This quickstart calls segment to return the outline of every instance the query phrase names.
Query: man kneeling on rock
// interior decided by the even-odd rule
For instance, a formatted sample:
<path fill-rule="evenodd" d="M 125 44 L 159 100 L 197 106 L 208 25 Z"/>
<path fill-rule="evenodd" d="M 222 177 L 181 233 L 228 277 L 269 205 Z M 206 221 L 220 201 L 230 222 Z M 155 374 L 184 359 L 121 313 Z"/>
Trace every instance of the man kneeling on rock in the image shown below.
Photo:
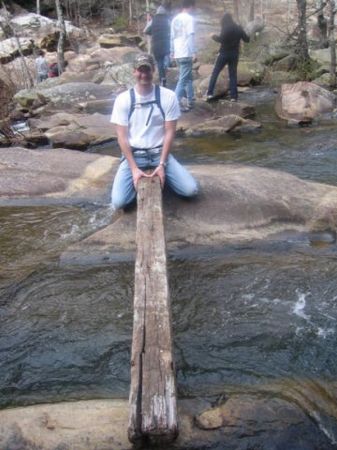
<path fill-rule="evenodd" d="M 170 153 L 175 135 L 177 120 L 180 115 L 180 111 L 178 101 L 174 92 L 168 89 L 153 84 L 154 61 L 151 55 L 145 54 L 139 54 L 134 61 L 134 75 L 136 83 L 133 88 L 118 95 L 114 104 L 111 120 L 116 126 L 118 142 L 122 152 L 122 160 L 115 177 L 112 190 L 112 204 L 115 209 L 122 208 L 131 203 L 136 197 L 137 183 L 141 177 L 150 177 L 159 176 L 162 189 L 166 180 L 166 184 L 179 195 L 187 197 L 195 196 L 198 191 L 198 184 L 191 175 Z M 152 173 L 145 173 L 146 169 L 153 169 Z"/>

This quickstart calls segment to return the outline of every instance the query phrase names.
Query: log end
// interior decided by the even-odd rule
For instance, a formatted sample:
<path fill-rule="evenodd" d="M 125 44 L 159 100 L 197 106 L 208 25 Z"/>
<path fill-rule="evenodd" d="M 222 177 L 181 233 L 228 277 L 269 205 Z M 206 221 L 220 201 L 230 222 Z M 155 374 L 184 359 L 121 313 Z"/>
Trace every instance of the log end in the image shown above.
<path fill-rule="evenodd" d="M 139 430 L 134 429 L 136 428 L 130 427 L 128 429 L 128 438 L 130 442 L 136 445 L 143 446 L 145 449 L 147 445 L 160 446 L 171 443 L 177 438 L 179 433 L 178 426 L 169 428 L 161 429 L 150 430 L 146 432 Z"/>

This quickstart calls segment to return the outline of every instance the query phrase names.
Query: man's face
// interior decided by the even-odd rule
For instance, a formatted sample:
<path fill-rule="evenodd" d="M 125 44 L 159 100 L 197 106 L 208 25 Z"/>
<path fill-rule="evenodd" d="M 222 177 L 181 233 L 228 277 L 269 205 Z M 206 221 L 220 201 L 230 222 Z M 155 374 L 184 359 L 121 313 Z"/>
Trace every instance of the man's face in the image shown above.
<path fill-rule="evenodd" d="M 134 74 L 137 83 L 143 86 L 147 86 L 152 84 L 153 78 L 154 68 L 146 65 L 145 65 L 135 69 Z"/>

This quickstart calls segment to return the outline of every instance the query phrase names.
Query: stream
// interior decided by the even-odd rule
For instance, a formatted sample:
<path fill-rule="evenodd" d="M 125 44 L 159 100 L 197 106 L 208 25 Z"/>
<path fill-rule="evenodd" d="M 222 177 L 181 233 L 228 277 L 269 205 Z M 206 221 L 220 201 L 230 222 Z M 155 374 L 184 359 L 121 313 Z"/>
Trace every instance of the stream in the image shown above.
<path fill-rule="evenodd" d="M 289 232 L 280 239 L 231 245 L 216 249 L 169 255 L 169 272 L 173 319 L 173 330 L 179 398 L 204 398 L 215 401 L 224 394 L 253 393 L 266 398 L 271 395 L 296 403 L 315 424 L 328 443 L 322 450 L 337 449 L 337 360 L 335 353 L 337 346 L 337 256 L 335 240 L 313 242 L 307 236 Z M 81 205 L 75 206 L 4 207 L 0 209 L 0 314 L 1 320 L 0 343 L 0 408 L 66 400 L 128 397 L 130 377 L 130 351 L 132 332 L 133 263 L 124 262 L 94 267 L 61 267 L 58 257 L 67 247 L 110 223 L 111 211 L 109 207 Z M 264 125 L 259 133 L 242 135 L 238 133 L 210 139 L 204 138 L 177 139 L 174 152 L 182 162 L 256 165 L 288 172 L 306 180 L 337 185 L 337 127 L 334 118 L 329 118 L 305 128 L 293 128 L 278 120 L 269 103 L 257 107 L 257 119 Z M 117 147 L 107 146 L 94 151 L 116 155 Z"/>

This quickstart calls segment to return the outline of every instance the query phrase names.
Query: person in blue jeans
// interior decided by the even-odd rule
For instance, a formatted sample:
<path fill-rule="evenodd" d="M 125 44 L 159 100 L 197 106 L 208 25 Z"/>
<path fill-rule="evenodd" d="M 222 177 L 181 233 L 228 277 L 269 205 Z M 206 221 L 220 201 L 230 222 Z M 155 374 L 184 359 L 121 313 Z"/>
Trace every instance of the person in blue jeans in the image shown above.
<path fill-rule="evenodd" d="M 219 36 L 213 35 L 212 37 L 215 41 L 221 43 L 220 48 L 211 76 L 206 96 L 208 101 L 213 100 L 214 98 L 214 90 L 218 76 L 225 66 L 228 65 L 230 97 L 231 101 L 237 101 L 238 97 L 237 82 L 237 69 L 239 57 L 240 41 L 249 42 L 249 37 L 240 25 L 236 24 L 229 13 L 225 13 L 221 21 L 221 32 Z"/>
<path fill-rule="evenodd" d="M 111 195 L 112 206 L 116 209 L 123 208 L 134 201 L 136 197 L 137 185 L 141 177 L 150 177 L 159 176 L 162 189 L 165 183 L 179 195 L 186 197 L 194 197 L 198 191 L 198 184 L 192 176 L 170 153 L 175 135 L 177 120 L 180 115 L 179 105 L 175 93 L 167 88 L 153 85 L 154 60 L 150 54 L 139 54 L 134 61 L 134 75 L 136 82 L 134 88 L 118 95 L 115 101 L 110 121 L 116 125 L 118 142 L 122 152 L 122 160 L 115 177 Z M 145 169 L 153 169 L 152 173 L 146 173 Z"/>
<path fill-rule="evenodd" d="M 182 11 L 173 18 L 171 25 L 171 57 L 176 60 L 179 70 L 179 78 L 176 87 L 175 92 L 180 103 L 181 111 L 186 112 L 194 107 L 194 96 L 192 68 L 193 68 L 193 62 L 196 61 L 196 56 L 194 38 L 195 33 L 194 28 L 194 20 L 192 14 L 195 7 L 195 0 L 182 0 Z M 182 104 L 182 99 L 187 95 L 187 105 Z"/>

